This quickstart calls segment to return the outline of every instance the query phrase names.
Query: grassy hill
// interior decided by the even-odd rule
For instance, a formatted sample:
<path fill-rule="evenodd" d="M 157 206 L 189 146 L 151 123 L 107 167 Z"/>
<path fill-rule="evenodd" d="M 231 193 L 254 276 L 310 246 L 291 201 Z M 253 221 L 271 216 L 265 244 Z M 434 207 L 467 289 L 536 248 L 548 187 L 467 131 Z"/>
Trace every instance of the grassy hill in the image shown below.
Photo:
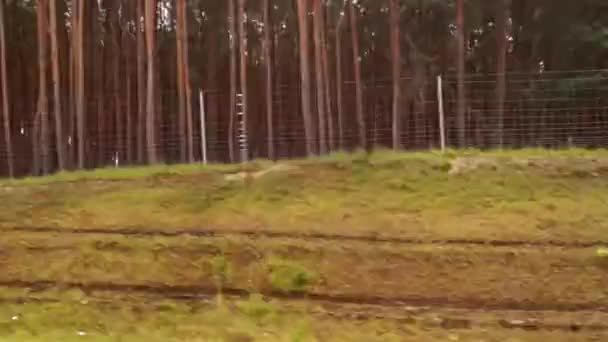
<path fill-rule="evenodd" d="M 142 168 L 108 169 L 86 172 L 64 173 L 49 177 L 0 182 L 0 226 L 4 228 L 29 227 L 79 228 L 84 229 L 191 230 L 212 229 L 224 231 L 266 231 L 308 234 L 314 233 L 365 236 L 388 236 L 426 240 L 449 239 L 544 240 L 586 241 L 608 239 L 608 152 L 569 150 L 564 151 L 523 150 L 514 152 L 397 153 L 384 150 L 373 154 L 336 154 L 321 158 L 274 163 L 266 161 L 257 161 L 241 166 L 161 166 Z"/>

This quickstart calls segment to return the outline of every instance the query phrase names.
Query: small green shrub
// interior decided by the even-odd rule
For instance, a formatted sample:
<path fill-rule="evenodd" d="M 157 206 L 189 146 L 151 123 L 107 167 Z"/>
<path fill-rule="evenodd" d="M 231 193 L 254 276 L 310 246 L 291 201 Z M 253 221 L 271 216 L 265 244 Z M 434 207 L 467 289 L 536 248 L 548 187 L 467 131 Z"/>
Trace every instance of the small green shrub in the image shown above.
<path fill-rule="evenodd" d="M 272 258 L 267 262 L 270 269 L 270 282 L 273 288 L 286 292 L 303 292 L 312 284 L 317 280 L 318 276 L 316 272 L 308 270 L 307 268 L 302 265 L 295 262 L 276 258 Z"/>
<path fill-rule="evenodd" d="M 270 323 L 276 320 L 278 316 L 277 309 L 273 304 L 266 302 L 262 296 L 258 294 L 253 294 L 246 300 L 238 301 L 236 304 L 238 308 L 242 313 L 250 318 L 258 324 L 265 324 Z"/>

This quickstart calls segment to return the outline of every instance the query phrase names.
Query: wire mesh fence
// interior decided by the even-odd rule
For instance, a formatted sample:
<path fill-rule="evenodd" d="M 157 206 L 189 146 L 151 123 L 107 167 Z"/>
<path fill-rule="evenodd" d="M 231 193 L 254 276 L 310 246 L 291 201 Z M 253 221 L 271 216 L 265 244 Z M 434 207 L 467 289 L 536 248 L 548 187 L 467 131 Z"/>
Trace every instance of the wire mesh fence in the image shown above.
<path fill-rule="evenodd" d="M 441 93 L 435 77 L 402 79 L 401 125 L 397 128 L 402 150 L 424 150 L 441 148 L 443 134 L 446 147 L 470 148 L 577 147 L 593 148 L 608 147 L 608 70 L 576 71 L 533 73 L 510 73 L 504 76 L 505 87 L 504 100 L 499 100 L 497 85 L 498 75 L 467 75 L 465 79 L 464 113 L 458 113 L 457 78 L 449 74 L 441 77 Z M 84 143 L 86 168 L 115 167 L 146 164 L 150 152 L 154 152 L 160 163 L 209 162 L 236 162 L 240 160 L 239 117 L 230 115 L 230 90 L 204 90 L 202 107 L 198 96 L 192 96 L 192 136 L 188 136 L 179 123 L 174 92 L 168 91 L 161 94 L 153 132 L 155 142 L 151 145 L 147 144 L 146 122 L 138 112 L 136 102 L 101 106 L 97 98 L 89 98 Z M 348 150 L 364 147 L 394 147 L 392 80 L 377 80 L 363 84 L 365 137 L 368 146 L 361 146 L 361 131 L 356 116 L 355 84 L 347 81 L 342 86 L 343 99 L 337 98 L 334 89 L 330 91 L 331 102 L 324 120 L 320 120 L 316 113 L 312 113 L 313 129 L 306 133 L 300 102 L 300 89 L 297 85 L 279 87 L 273 94 L 271 127 L 269 123 L 265 99 L 252 98 L 247 105 L 247 155 L 249 159 L 261 158 L 284 159 L 307 156 L 307 141 L 318 151 L 322 140 L 329 151 Z M 53 113 L 50 113 L 46 139 L 41 136 L 41 125 L 35 114 L 20 113 L 10 127 L 13 152 L 9 157 L 4 134 L 0 140 L 0 175 L 7 176 L 10 158 L 17 176 L 34 175 L 58 170 L 57 148 L 62 145 L 67 155 L 69 169 L 78 165 L 78 140 L 74 120 L 65 120 L 64 138 L 58 143 L 54 132 Z M 318 136 L 322 125 L 325 129 L 325 137 Z M 0 133 L 5 130 L 0 122 Z"/>

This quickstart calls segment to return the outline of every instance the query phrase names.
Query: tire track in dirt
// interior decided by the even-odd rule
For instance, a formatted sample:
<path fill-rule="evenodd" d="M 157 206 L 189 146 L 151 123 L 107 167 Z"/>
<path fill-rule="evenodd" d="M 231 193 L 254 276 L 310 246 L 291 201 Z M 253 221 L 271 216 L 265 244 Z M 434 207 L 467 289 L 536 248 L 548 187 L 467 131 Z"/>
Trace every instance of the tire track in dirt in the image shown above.
<path fill-rule="evenodd" d="M 474 310 L 504 311 L 508 310 L 525 311 L 544 311 L 563 312 L 590 311 L 608 313 L 608 306 L 591 302 L 570 303 L 566 302 L 560 303 L 500 300 L 492 301 L 471 298 L 454 300 L 449 298 L 412 297 L 386 297 L 354 295 L 347 295 L 307 292 L 293 293 L 279 291 L 262 291 L 262 295 L 272 298 L 288 300 L 308 300 L 340 304 L 375 305 L 389 307 L 407 306 L 426 307 L 448 307 L 457 309 Z M 120 293 L 138 292 L 157 295 L 170 299 L 182 300 L 213 296 L 217 294 L 217 288 L 199 286 L 172 286 L 160 284 L 124 284 L 107 282 L 93 282 L 87 283 L 50 281 L 38 280 L 34 281 L 20 280 L 0 282 L 0 287 L 31 289 L 37 291 L 53 288 L 66 289 L 79 289 L 86 293 L 96 291 L 108 291 Z M 251 295 L 250 290 L 235 288 L 223 288 L 221 292 L 230 296 L 243 297 Z"/>
<path fill-rule="evenodd" d="M 448 298 L 401 298 L 355 297 L 321 294 L 292 294 L 272 291 L 262 294 L 266 297 L 279 300 L 285 303 L 296 303 L 300 301 L 312 302 L 320 307 L 309 312 L 310 314 L 357 321 L 382 320 L 390 320 L 412 324 L 419 323 L 446 330 L 470 329 L 474 327 L 500 327 L 506 329 L 540 330 L 577 332 L 608 332 L 608 321 L 603 320 L 591 322 L 587 320 L 590 314 L 597 313 L 608 316 L 608 307 L 597 305 L 593 303 L 527 303 L 503 301 L 499 302 L 487 302 L 476 300 L 453 301 Z M 79 283 L 44 281 L 11 281 L 0 283 L 0 287 L 29 289 L 33 292 L 59 288 L 63 290 L 79 289 L 88 294 L 98 291 L 103 291 L 126 295 L 143 294 L 152 298 L 182 301 L 204 301 L 213 302 L 218 291 L 212 288 L 108 283 Z M 0 297 L 1 304 L 49 303 L 61 303 L 61 299 L 41 297 L 27 297 L 5 298 Z M 222 293 L 230 299 L 243 299 L 250 295 L 250 291 L 226 287 Z M 112 304 L 113 300 L 97 299 L 93 297 L 91 301 L 88 297 L 87 302 L 102 304 Z M 542 320 L 540 316 L 559 317 L 566 314 L 568 319 L 554 320 Z M 429 313 L 433 314 L 431 322 L 423 317 Z M 492 318 L 481 319 L 480 314 L 488 315 Z M 505 317 L 513 317 L 515 312 L 518 319 L 510 319 Z M 121 301 L 124 305 L 129 305 L 128 301 Z M 297 311 L 297 306 L 291 310 Z"/>
<path fill-rule="evenodd" d="M 608 241 L 573 241 L 551 240 L 500 240 L 490 239 L 486 240 L 480 239 L 419 239 L 384 236 L 330 234 L 314 233 L 308 234 L 273 231 L 201 229 L 178 229 L 174 230 L 162 229 L 147 229 L 143 230 L 132 228 L 69 228 L 47 227 L 13 227 L 11 228 L 0 228 L 3 233 L 38 233 L 78 235 L 122 236 L 145 237 L 199 237 L 203 238 L 242 237 L 253 239 L 289 239 L 325 242 L 353 242 L 376 243 L 387 243 L 403 245 L 463 245 L 493 247 L 548 247 L 571 248 L 588 248 L 608 246 Z"/>

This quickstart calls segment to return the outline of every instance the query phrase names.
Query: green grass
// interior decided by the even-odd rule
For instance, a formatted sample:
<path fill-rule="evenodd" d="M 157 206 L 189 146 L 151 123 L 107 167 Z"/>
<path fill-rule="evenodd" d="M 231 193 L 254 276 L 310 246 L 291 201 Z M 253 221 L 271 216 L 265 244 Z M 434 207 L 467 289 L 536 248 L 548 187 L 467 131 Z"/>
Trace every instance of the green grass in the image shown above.
<path fill-rule="evenodd" d="M 29 177 L 18 179 L 0 179 L 0 185 L 9 186 L 35 185 L 92 180 L 125 180 L 158 176 L 185 175 L 206 172 L 234 172 L 242 170 L 256 170 L 274 164 L 267 160 L 255 160 L 245 164 L 237 165 L 215 164 L 206 165 L 198 164 L 180 164 L 170 165 L 162 164 L 150 166 L 118 167 L 110 167 L 92 170 L 72 171 L 63 171 L 46 177 Z M 444 152 L 437 150 L 426 152 L 397 152 L 392 150 L 380 149 L 369 155 L 363 151 L 355 151 L 354 153 L 336 152 L 321 156 L 315 156 L 290 162 L 296 164 L 308 164 L 346 162 L 366 159 L 372 162 L 380 162 L 419 159 L 438 159 L 449 160 L 457 157 L 476 156 L 508 157 L 512 158 L 525 157 L 589 157 L 608 156 L 608 149 L 598 149 L 592 150 L 575 148 L 565 149 L 555 149 L 525 148 L 527 149 L 509 150 L 499 149 L 491 150 L 467 149 L 463 150 L 449 149 Z"/>
<path fill-rule="evenodd" d="M 277 306 L 272 303 L 266 301 L 261 295 L 257 294 L 253 294 L 246 300 L 240 300 L 236 302 L 236 306 L 242 313 L 250 318 L 259 324 L 265 324 L 269 323 L 276 322 L 279 316 L 278 310 Z"/>
<path fill-rule="evenodd" d="M 342 153 L 276 164 L 268 161 L 257 161 L 241 166 L 159 166 L 147 168 L 107 169 L 88 172 L 64 173 L 49 177 L 9 181 L 0 184 L 0 226 L 8 228 L 15 226 L 89 227 L 111 229 L 116 227 L 182 229 L 214 228 L 227 230 L 260 229 L 277 231 L 369 235 L 385 235 L 417 238 L 568 239 L 605 239 L 608 228 L 608 172 L 607 151 L 566 150 L 560 151 L 531 150 L 482 152 L 470 150 L 460 151 L 409 153 L 382 151 L 369 155 L 361 152 L 350 154 Z M 465 166 L 456 175 L 452 171 L 460 163 Z"/>

